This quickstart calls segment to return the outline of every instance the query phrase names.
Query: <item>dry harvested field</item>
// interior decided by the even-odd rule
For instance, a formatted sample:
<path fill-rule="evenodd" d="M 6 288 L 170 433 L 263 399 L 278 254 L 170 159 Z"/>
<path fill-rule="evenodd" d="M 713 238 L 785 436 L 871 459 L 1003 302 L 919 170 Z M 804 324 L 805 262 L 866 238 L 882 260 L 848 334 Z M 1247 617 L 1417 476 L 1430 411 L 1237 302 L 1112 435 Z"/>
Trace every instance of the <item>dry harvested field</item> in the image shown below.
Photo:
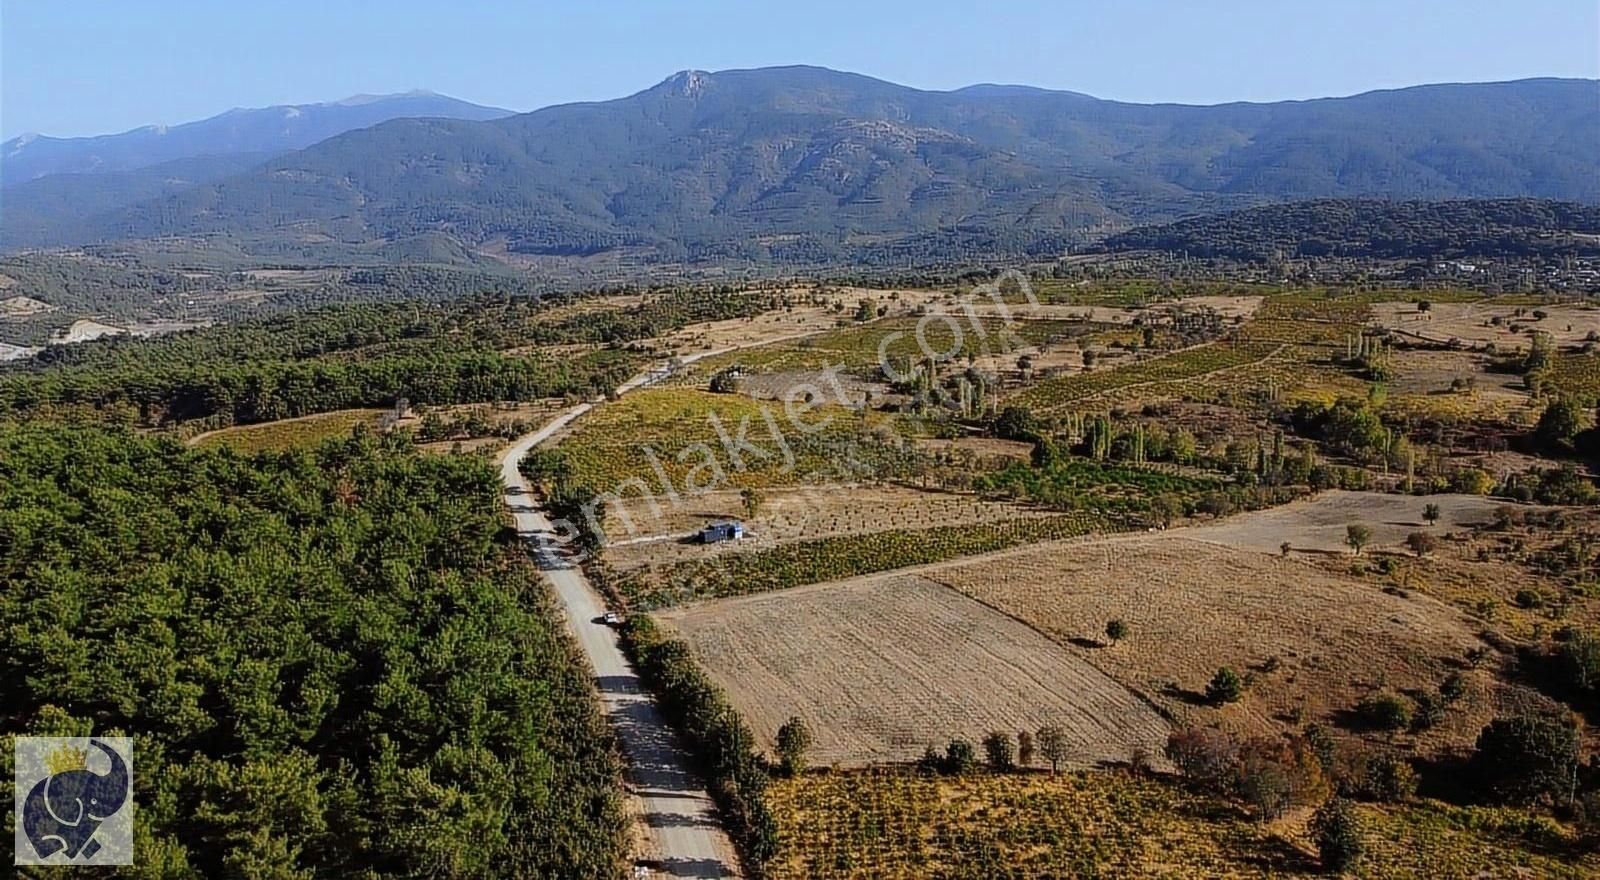
<path fill-rule="evenodd" d="M 1183 530 L 1183 537 L 1271 554 L 1279 554 L 1281 545 L 1287 541 L 1295 551 L 1352 552 L 1345 542 L 1347 525 L 1358 523 L 1367 526 L 1373 535 L 1368 550 L 1404 551 L 1403 542 L 1411 532 L 1421 530 L 1444 531 L 1464 529 L 1492 521 L 1494 510 L 1507 502 L 1482 496 L 1468 495 L 1409 496 L 1367 492 L 1327 491 L 1312 498 L 1265 510 L 1234 516 L 1214 524 Z M 1428 503 L 1438 504 L 1441 514 L 1438 524 L 1430 528 L 1421 516 Z"/>
<path fill-rule="evenodd" d="M 13 296 L 5 299 L 0 299 L 0 317 L 24 317 L 51 312 L 57 310 L 55 306 L 40 300 L 25 296 Z"/>
<path fill-rule="evenodd" d="M 1389 595 L 1373 584 L 1297 561 L 1193 539 L 1199 528 L 1052 545 L 939 567 L 927 575 L 1033 626 L 1178 717 L 1257 733 L 1290 726 L 1285 719 L 1328 720 L 1376 688 L 1432 688 L 1468 650 L 1481 644 L 1461 612 L 1426 597 Z M 1205 684 L 1221 665 L 1254 672 L 1256 680 L 1240 703 L 1219 709 L 1201 704 Z M 1463 711 L 1431 736 L 1469 740 L 1478 730 L 1476 712 Z M 1119 644 L 1105 645 L 1104 627 L 1112 618 L 1126 621 L 1131 634 Z"/>
<path fill-rule="evenodd" d="M 1428 312 L 1419 312 L 1412 302 L 1391 302 L 1373 304 L 1373 320 L 1381 326 L 1416 334 L 1440 342 L 1457 339 L 1469 344 L 1494 343 L 1499 349 L 1528 348 L 1531 338 L 1526 329 L 1531 328 L 1550 333 L 1557 345 L 1579 345 L 1591 332 L 1600 333 L 1600 309 L 1584 305 L 1555 305 L 1533 306 L 1496 305 L 1486 302 L 1464 303 L 1435 302 Z M 1536 309 L 1547 315 L 1543 320 L 1535 320 L 1531 314 Z M 1495 318 L 1502 320 L 1498 327 L 1490 323 Z M 1523 317 L 1515 315 L 1520 308 Z"/>
<path fill-rule="evenodd" d="M 893 529 L 916 529 L 974 523 L 988 523 L 1048 513 L 1009 503 L 983 500 L 972 496 L 889 485 L 852 483 L 765 490 L 757 517 L 746 518 L 739 490 L 726 490 L 669 498 L 646 498 L 630 494 L 607 510 L 605 529 L 611 541 L 604 558 L 622 573 L 646 565 L 659 565 L 731 551 L 759 549 L 796 541 L 839 535 L 864 534 Z M 748 530 L 743 541 L 706 545 L 683 543 L 681 539 L 716 521 L 741 520 Z"/>
<path fill-rule="evenodd" d="M 1027 626 L 932 581 L 914 576 L 886 576 L 713 602 L 660 614 L 661 623 L 688 641 L 701 665 L 727 692 L 760 741 L 770 744 L 779 726 L 791 715 L 802 717 L 815 735 L 814 764 L 854 764 L 915 759 L 927 747 L 960 735 L 976 742 L 990 730 L 1032 730 L 1050 722 L 1062 725 L 1072 741 L 1075 765 L 1127 760 L 1137 747 L 1159 754 L 1169 728 L 1153 707 L 1091 665 Z"/>
<path fill-rule="evenodd" d="M 772 312 L 749 319 L 740 318 L 692 325 L 657 339 L 657 345 L 680 356 L 733 347 L 749 347 L 829 331 L 849 320 L 859 302 L 866 299 L 896 312 L 905 311 L 943 296 L 940 292 L 921 290 L 878 290 L 847 288 L 829 294 L 828 298 L 845 304 L 843 313 L 824 306 L 798 306 L 791 310 Z M 797 290 L 791 292 L 798 296 L 809 295 L 812 291 Z M 751 295 L 766 296 L 779 292 L 762 291 Z"/>

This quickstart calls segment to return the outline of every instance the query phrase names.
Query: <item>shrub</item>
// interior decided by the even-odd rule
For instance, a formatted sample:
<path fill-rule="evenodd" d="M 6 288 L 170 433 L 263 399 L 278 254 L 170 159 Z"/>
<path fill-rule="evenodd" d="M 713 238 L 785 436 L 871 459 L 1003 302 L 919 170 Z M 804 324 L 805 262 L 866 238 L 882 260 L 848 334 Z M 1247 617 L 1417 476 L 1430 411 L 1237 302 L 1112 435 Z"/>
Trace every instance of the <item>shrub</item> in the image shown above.
<path fill-rule="evenodd" d="M 1334 872 L 1347 872 L 1359 859 L 1364 849 L 1362 833 L 1352 805 L 1342 798 L 1332 798 L 1316 811 L 1310 824 L 1310 831 L 1324 868 Z"/>
<path fill-rule="evenodd" d="M 1357 786 L 1363 796 L 1376 801 L 1387 802 L 1398 802 L 1414 796 L 1417 790 L 1418 780 L 1414 767 L 1402 756 L 1392 753 L 1386 753 L 1372 758 L 1366 762 L 1364 777 Z"/>
<path fill-rule="evenodd" d="M 991 769 L 997 772 L 1008 772 L 1014 770 L 1016 766 L 1014 743 L 1010 735 L 999 731 L 990 732 L 984 739 L 983 744 L 987 761 Z"/>
<path fill-rule="evenodd" d="M 1243 696 L 1244 684 L 1242 679 L 1236 671 L 1229 667 L 1220 667 L 1206 687 L 1206 696 L 1211 702 L 1219 705 L 1238 701 Z"/>
<path fill-rule="evenodd" d="M 1454 703 L 1466 694 L 1467 682 L 1465 677 L 1459 672 L 1453 671 L 1444 678 L 1439 687 L 1439 695 L 1448 703 Z"/>
<path fill-rule="evenodd" d="M 1427 555 L 1435 551 L 1438 545 L 1438 540 L 1434 535 L 1419 531 L 1414 531 L 1407 536 L 1406 546 L 1419 558 Z"/>
<path fill-rule="evenodd" d="M 1411 721 L 1411 728 L 1413 732 L 1419 732 L 1432 728 L 1443 721 L 1446 707 L 1446 700 L 1440 695 L 1429 693 L 1423 693 L 1416 698 L 1415 703 L 1416 708 Z"/>
<path fill-rule="evenodd" d="M 1232 737 L 1218 730 L 1207 728 L 1188 728 L 1173 731 L 1169 736 L 1164 753 L 1187 779 L 1214 790 L 1225 788 L 1239 761 L 1239 747 Z"/>
<path fill-rule="evenodd" d="M 1392 731 L 1407 728 L 1411 721 L 1411 708 L 1403 697 L 1389 692 L 1380 692 L 1364 698 L 1356 707 L 1356 712 L 1363 722 L 1374 729 Z"/>
<path fill-rule="evenodd" d="M 947 746 L 941 770 L 948 775 L 963 775 L 969 773 L 973 768 L 976 762 L 975 751 L 973 744 L 966 740 L 957 738 L 950 741 Z"/>
<path fill-rule="evenodd" d="M 1541 715 L 1524 715 L 1495 719 L 1480 732 L 1472 762 L 1472 768 L 1486 789 L 1502 800 L 1522 802 L 1568 793 L 1578 767 L 1579 741 L 1575 726 L 1569 718 Z"/>
<path fill-rule="evenodd" d="M 1120 619 L 1113 619 L 1106 624 L 1105 631 L 1106 636 L 1114 643 L 1118 642 L 1127 637 L 1129 629 L 1126 623 Z"/>
<path fill-rule="evenodd" d="M 812 735 L 802 719 L 794 715 L 779 728 L 776 737 L 776 750 L 781 767 L 786 774 L 792 776 L 804 771 L 806 763 L 806 754 L 812 744 Z"/>

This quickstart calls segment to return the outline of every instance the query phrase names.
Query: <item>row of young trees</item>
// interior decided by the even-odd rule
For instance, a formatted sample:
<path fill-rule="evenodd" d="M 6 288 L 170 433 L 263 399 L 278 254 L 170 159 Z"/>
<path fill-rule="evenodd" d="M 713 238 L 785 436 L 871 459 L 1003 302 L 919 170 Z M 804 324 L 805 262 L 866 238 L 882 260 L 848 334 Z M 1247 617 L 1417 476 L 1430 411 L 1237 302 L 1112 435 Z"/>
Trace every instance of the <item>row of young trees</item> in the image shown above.
<path fill-rule="evenodd" d="M 623 644 L 637 671 L 671 725 L 684 737 L 721 810 L 725 826 L 739 848 L 747 869 L 754 877 L 761 877 L 765 866 L 778 850 L 778 827 L 764 797 L 771 775 L 753 734 L 721 689 L 711 682 L 695 661 L 688 643 L 666 636 L 646 614 L 631 615 L 623 626 Z M 787 766 L 791 772 L 801 768 L 808 735 L 801 726 L 785 734 Z"/>
<path fill-rule="evenodd" d="M 32 424 L 0 427 L 0 734 L 133 735 L 139 771 L 135 777 L 137 876 L 371 877 L 464 876 L 605 877 L 620 874 L 626 821 L 618 788 L 620 768 L 587 671 L 526 560 L 503 527 L 497 475 L 476 458 L 419 456 L 404 438 L 358 435 L 308 451 L 244 457 L 116 431 Z M 13 752 L 0 749 L 6 772 Z"/>

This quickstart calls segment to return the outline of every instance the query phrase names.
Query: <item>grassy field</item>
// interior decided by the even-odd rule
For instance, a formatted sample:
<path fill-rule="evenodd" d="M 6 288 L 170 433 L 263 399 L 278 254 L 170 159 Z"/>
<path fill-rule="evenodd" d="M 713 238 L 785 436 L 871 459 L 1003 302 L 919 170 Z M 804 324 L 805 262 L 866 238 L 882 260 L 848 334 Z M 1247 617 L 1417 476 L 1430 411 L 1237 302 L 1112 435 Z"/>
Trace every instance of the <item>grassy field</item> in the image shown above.
<path fill-rule="evenodd" d="M 1082 405 L 1097 398 L 1130 386 L 1192 381 L 1216 372 L 1235 369 L 1265 360 L 1279 350 L 1280 344 L 1268 342 L 1217 342 L 1111 369 L 1062 375 L 1043 380 L 1023 390 L 1010 401 L 1043 413 Z"/>
<path fill-rule="evenodd" d="M 666 494 L 651 456 L 668 476 L 674 490 L 781 486 L 801 483 L 810 478 L 839 476 L 845 461 L 843 446 L 857 440 L 859 445 L 873 445 L 874 432 L 884 431 L 892 439 L 892 416 L 854 412 L 839 406 L 825 405 L 801 417 L 808 427 L 832 420 L 817 432 L 802 431 L 790 420 L 782 403 L 761 402 L 735 394 L 719 394 L 683 388 L 643 389 L 600 407 L 576 422 L 573 431 L 555 449 L 571 483 L 607 492 L 630 480 L 641 480 L 653 494 Z M 730 453 L 717 428 L 719 422 L 730 439 L 742 436 L 760 452 L 735 446 L 736 453 Z M 640 494 L 636 483 L 629 494 Z"/>
<path fill-rule="evenodd" d="M 769 871 L 772 880 L 924 880 L 928 878 L 1015 878 L 1019 880 L 1077 877 L 1136 878 L 1248 878 L 1325 876 L 1302 833 L 1303 815 L 1270 824 L 1257 823 L 1236 806 L 1188 792 L 1168 782 L 1117 773 L 978 775 L 954 779 L 921 776 L 897 769 L 811 775 L 776 782 L 768 796 L 780 825 L 780 850 Z M 1353 874 L 1379 880 L 1463 880 L 1474 877 L 1581 878 L 1600 872 L 1600 859 L 1579 854 L 1565 831 L 1530 835 L 1500 811 L 1468 810 L 1422 801 L 1411 805 L 1357 808 L 1369 850 Z"/>
<path fill-rule="evenodd" d="M 315 445 L 329 438 L 346 436 L 358 425 L 376 426 L 381 410 L 356 409 L 336 411 L 298 418 L 266 423 L 225 428 L 199 435 L 191 441 L 193 445 L 203 448 L 227 446 L 239 452 L 248 454 L 264 451 L 277 451 Z"/>
<path fill-rule="evenodd" d="M 1593 406 L 1600 398 L 1600 354 L 1563 354 L 1556 357 L 1542 373 L 1546 393 L 1567 397 L 1582 406 Z"/>

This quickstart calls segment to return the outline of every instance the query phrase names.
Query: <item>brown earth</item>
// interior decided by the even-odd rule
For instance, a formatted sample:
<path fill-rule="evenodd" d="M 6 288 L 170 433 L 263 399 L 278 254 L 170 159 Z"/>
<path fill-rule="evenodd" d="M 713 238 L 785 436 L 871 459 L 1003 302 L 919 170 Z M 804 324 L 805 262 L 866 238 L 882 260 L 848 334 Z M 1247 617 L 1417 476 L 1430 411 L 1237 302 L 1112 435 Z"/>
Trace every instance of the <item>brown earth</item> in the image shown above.
<path fill-rule="evenodd" d="M 1185 722 L 1218 724 L 1243 733 L 1267 733 L 1315 720 L 1336 722 L 1362 697 L 1378 689 L 1431 689 L 1480 641 L 1463 613 L 1424 596 L 1401 597 L 1349 576 L 1321 570 L 1315 565 L 1195 539 L 1198 528 L 1039 547 L 1033 553 L 1003 554 L 929 572 L 929 576 L 1033 626 Z M 1213 673 L 1225 665 L 1253 680 L 1241 702 L 1219 708 L 1206 703 L 1203 692 Z M 1475 734 L 1489 708 L 1485 700 L 1472 700 L 1427 737 L 1462 743 Z M 1131 634 L 1111 645 L 1104 632 L 1111 619 L 1124 620 Z M 1477 690 L 1490 689 L 1486 675 Z"/>
<path fill-rule="evenodd" d="M 1169 726 L 1151 706 L 1089 664 L 1027 626 L 940 585 L 919 577 L 889 576 L 726 600 L 663 613 L 660 621 L 687 640 L 707 673 L 724 688 L 762 744 L 770 744 L 783 721 L 798 714 L 814 733 L 813 764 L 850 764 L 910 760 L 958 735 L 976 743 L 989 731 L 1035 730 L 1046 724 L 1060 724 L 1068 734 L 1074 766 L 1128 760 L 1136 748 L 1159 755 Z"/>

